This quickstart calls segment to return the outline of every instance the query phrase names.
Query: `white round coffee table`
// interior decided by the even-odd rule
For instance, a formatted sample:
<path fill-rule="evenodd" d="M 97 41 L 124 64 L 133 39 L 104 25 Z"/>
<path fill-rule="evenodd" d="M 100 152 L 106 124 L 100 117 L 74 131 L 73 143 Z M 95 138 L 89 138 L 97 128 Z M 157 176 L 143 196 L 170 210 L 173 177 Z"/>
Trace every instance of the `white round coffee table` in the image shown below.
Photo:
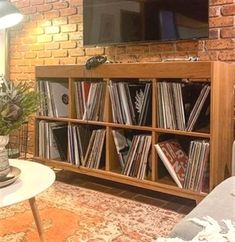
<path fill-rule="evenodd" d="M 29 200 L 30 205 L 41 241 L 45 241 L 44 239 L 43 232 L 39 215 L 38 210 L 36 205 L 35 196 L 42 192 L 51 186 L 55 180 L 55 174 L 52 169 L 44 165 L 35 162 L 15 159 L 10 159 L 10 165 L 19 168 L 21 171 L 19 178 L 12 184 L 6 187 L 0 188 L 0 208 L 8 206 L 27 200 Z"/>

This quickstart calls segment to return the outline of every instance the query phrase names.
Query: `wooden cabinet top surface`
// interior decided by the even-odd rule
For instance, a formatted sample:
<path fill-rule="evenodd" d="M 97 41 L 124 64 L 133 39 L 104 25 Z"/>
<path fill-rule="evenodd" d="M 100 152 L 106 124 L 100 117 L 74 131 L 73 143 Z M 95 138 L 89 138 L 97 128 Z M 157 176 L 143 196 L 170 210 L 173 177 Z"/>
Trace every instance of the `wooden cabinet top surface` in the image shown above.
<path fill-rule="evenodd" d="M 176 62 L 136 63 L 107 63 L 100 65 L 95 68 L 87 71 L 84 65 L 61 65 L 39 66 L 36 67 L 36 77 L 46 78 L 47 77 L 58 78 L 56 77 L 76 78 L 80 77 L 89 78 L 130 78 L 128 77 L 137 78 L 211 78 L 213 71 L 213 67 L 220 65 L 229 65 L 225 63 L 213 61 L 200 61 L 196 62 Z"/>

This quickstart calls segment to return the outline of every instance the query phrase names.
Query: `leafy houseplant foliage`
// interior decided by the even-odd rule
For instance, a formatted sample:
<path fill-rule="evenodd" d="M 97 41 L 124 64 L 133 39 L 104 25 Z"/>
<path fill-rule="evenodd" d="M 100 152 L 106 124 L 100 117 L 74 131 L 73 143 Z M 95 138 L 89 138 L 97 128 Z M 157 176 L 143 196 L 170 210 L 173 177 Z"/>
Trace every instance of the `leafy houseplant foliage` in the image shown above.
<path fill-rule="evenodd" d="M 27 121 L 28 116 L 36 112 L 39 106 L 40 99 L 40 95 L 34 90 L 30 90 L 29 86 L 25 83 L 14 84 L 14 83 L 0 76 L 0 135 L 8 135 L 13 131 L 17 129 L 24 123 Z"/>

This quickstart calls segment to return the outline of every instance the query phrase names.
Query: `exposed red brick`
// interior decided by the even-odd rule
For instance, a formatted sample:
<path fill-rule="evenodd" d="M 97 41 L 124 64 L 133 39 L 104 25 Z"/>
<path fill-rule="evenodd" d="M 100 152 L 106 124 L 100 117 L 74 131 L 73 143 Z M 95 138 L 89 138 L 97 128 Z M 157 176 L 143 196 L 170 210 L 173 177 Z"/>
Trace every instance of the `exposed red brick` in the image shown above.
<path fill-rule="evenodd" d="M 126 49 L 127 54 L 141 54 L 148 53 L 149 51 L 149 46 L 147 45 L 136 45 L 134 46 L 128 45 Z"/>
<path fill-rule="evenodd" d="M 64 49 L 72 49 L 77 47 L 77 45 L 76 41 L 69 41 L 61 43 L 61 48 Z"/>
<path fill-rule="evenodd" d="M 222 50 L 224 51 L 220 51 L 219 56 L 219 60 L 224 61 L 235 61 L 235 50 Z"/>
<path fill-rule="evenodd" d="M 25 53 L 29 51 L 30 51 L 31 44 L 25 44 L 21 43 L 16 49 L 15 51 L 23 52 Z"/>
<path fill-rule="evenodd" d="M 60 27 L 56 26 L 50 26 L 45 28 L 45 33 L 48 34 L 55 34 L 60 32 Z"/>
<path fill-rule="evenodd" d="M 39 35 L 44 34 L 44 29 L 40 27 L 37 27 L 35 28 L 31 31 L 32 35 Z"/>
<path fill-rule="evenodd" d="M 82 23 L 83 19 L 84 18 L 80 15 L 71 15 L 73 16 L 69 16 L 69 23 L 71 24 L 78 23 Z"/>
<path fill-rule="evenodd" d="M 24 54 L 24 58 L 27 59 L 33 59 L 37 57 L 37 53 L 35 52 L 27 52 Z"/>
<path fill-rule="evenodd" d="M 208 40 L 204 43 L 206 43 L 205 48 L 209 50 L 214 50 L 231 49 L 235 49 L 235 41 L 234 41 L 231 39 L 221 39 L 217 40 Z"/>
<path fill-rule="evenodd" d="M 39 5 L 44 4 L 44 0 L 30 0 L 30 4 L 33 5 Z"/>
<path fill-rule="evenodd" d="M 45 59 L 45 65 L 58 65 L 60 62 L 59 58 L 49 58 Z"/>
<path fill-rule="evenodd" d="M 68 7 L 69 6 L 68 2 L 55 2 L 57 3 L 53 3 L 53 8 L 56 9 L 63 9 Z"/>
<path fill-rule="evenodd" d="M 21 69 L 22 72 L 25 73 L 34 73 L 35 69 L 35 67 L 33 66 L 22 66 Z M 33 82 L 32 85 L 33 87 Z"/>
<path fill-rule="evenodd" d="M 225 17 L 214 17 L 209 19 L 209 26 L 212 27 L 224 27 L 233 26 L 234 24 L 234 18 L 232 16 L 229 16 Z"/>
<path fill-rule="evenodd" d="M 149 45 L 150 52 L 155 52 L 170 51 L 174 51 L 175 47 L 174 48 L 174 44 L 170 43 L 166 43 L 164 44 L 158 43 L 160 44 L 153 44 Z"/>
<path fill-rule="evenodd" d="M 52 3 L 62 1 L 60 0 L 45 0 L 45 3 Z"/>
<path fill-rule="evenodd" d="M 44 63 L 44 59 L 34 59 L 30 60 L 30 65 L 34 66 L 39 65 L 43 65 Z"/>
<path fill-rule="evenodd" d="M 176 43 L 176 50 L 179 51 L 187 51 L 198 50 L 198 41 L 196 41 L 182 42 L 184 41 L 180 42 L 180 41 Z"/>
<path fill-rule="evenodd" d="M 79 15 L 83 15 L 83 7 L 82 6 L 78 6 L 77 11 L 78 16 Z"/>
<path fill-rule="evenodd" d="M 70 0 L 70 6 L 82 6 L 83 2 L 83 0 Z"/>
<path fill-rule="evenodd" d="M 65 58 L 60 58 L 60 64 L 76 64 L 76 58 L 74 57 L 69 57 Z"/>
<path fill-rule="evenodd" d="M 65 25 L 62 25 L 61 28 L 61 32 L 64 33 L 71 32 L 75 32 L 77 29 L 77 25 L 75 24 L 69 24 Z"/>
<path fill-rule="evenodd" d="M 114 53 L 112 54 L 106 54 L 107 60 L 108 62 L 112 63 L 116 63 L 115 59 L 116 57 Z"/>
<path fill-rule="evenodd" d="M 37 37 L 37 39 L 38 43 L 42 43 L 51 42 L 52 40 L 52 35 L 50 35 L 44 34 L 46 35 L 41 35 Z"/>
<path fill-rule="evenodd" d="M 18 73 L 10 73 L 10 76 L 9 76 L 11 80 L 16 80 L 18 75 Z"/>
<path fill-rule="evenodd" d="M 83 56 L 81 57 L 77 57 L 77 64 L 83 64 L 83 66 L 86 62 L 88 58 L 87 56 Z"/>
<path fill-rule="evenodd" d="M 20 0 L 22 1 L 17 1 L 14 5 L 18 8 L 23 8 L 31 6 L 30 5 L 30 1 L 28 0 Z"/>
<path fill-rule="evenodd" d="M 108 46 L 110 47 L 105 47 L 104 53 L 106 54 L 104 55 L 115 55 L 117 47 L 116 49 L 116 46 Z"/>
<path fill-rule="evenodd" d="M 41 44 L 37 43 L 32 45 L 31 44 L 30 50 L 33 51 L 37 51 L 44 50 L 44 44 L 40 43 Z"/>
<path fill-rule="evenodd" d="M 77 32 L 73 32 L 75 33 L 69 33 L 69 39 L 72 40 L 82 40 L 83 35 L 82 31 L 81 33 Z"/>
<path fill-rule="evenodd" d="M 38 57 L 41 58 L 50 58 L 52 55 L 51 51 L 41 51 L 38 53 Z"/>
<path fill-rule="evenodd" d="M 41 27 L 51 26 L 52 23 L 51 20 L 41 20 L 43 21 L 38 21 L 38 26 Z"/>
<path fill-rule="evenodd" d="M 9 61 L 10 68 L 11 67 L 18 66 L 18 65 L 20 61 L 19 59 L 15 59 L 11 58 Z"/>
<path fill-rule="evenodd" d="M 44 14 L 45 19 L 50 20 L 56 18 L 58 18 L 60 16 L 60 12 L 57 10 L 52 10 L 54 11 L 46 12 Z"/>
<path fill-rule="evenodd" d="M 66 33 L 62 34 L 54 34 L 53 36 L 53 40 L 56 41 L 67 41 L 68 39 L 68 34 L 64 34 Z"/>
<path fill-rule="evenodd" d="M 37 11 L 40 12 L 46 12 L 51 10 L 52 8 L 52 4 L 45 4 L 37 6 Z"/>
<path fill-rule="evenodd" d="M 221 11 L 222 15 L 226 16 L 231 15 L 235 15 L 235 4 L 230 4 L 232 5 L 228 5 L 222 6 Z"/>
<path fill-rule="evenodd" d="M 84 49 L 80 48 L 77 49 L 69 50 L 69 56 L 74 57 L 80 56 L 84 56 L 85 52 L 84 53 Z"/>
<path fill-rule="evenodd" d="M 17 64 L 20 66 L 27 66 L 31 65 L 31 61 L 34 61 L 35 59 L 30 60 L 32 59 L 21 59 L 21 61 Z M 11 55 L 11 57 L 12 57 L 12 56 Z"/>
<path fill-rule="evenodd" d="M 149 54 L 147 54 L 139 57 L 138 60 L 140 62 L 157 62 L 161 61 L 161 57 L 160 55 L 155 53 L 156 54 L 151 53 Z"/>
<path fill-rule="evenodd" d="M 55 57 L 67 57 L 68 55 L 68 51 L 66 50 L 53 50 L 52 52 L 52 56 Z"/>
<path fill-rule="evenodd" d="M 22 72 L 21 67 L 17 66 L 18 67 L 11 67 L 11 72 L 14 73 L 21 73 Z"/>
<path fill-rule="evenodd" d="M 103 55 L 104 53 L 104 48 L 102 47 L 97 47 L 93 48 L 86 48 L 85 51 L 86 55 L 90 56 L 99 55 Z"/>
<path fill-rule="evenodd" d="M 68 22 L 68 21 L 67 17 L 58 17 L 60 18 L 56 18 L 52 20 L 54 26 L 55 25 L 61 25 L 69 23 Z"/>
<path fill-rule="evenodd" d="M 198 57 L 198 52 L 199 50 L 195 51 L 187 51 L 188 57 Z"/>
<path fill-rule="evenodd" d="M 28 8 L 22 8 L 20 11 L 23 13 L 21 14 L 27 15 L 36 13 L 37 11 L 36 7 L 26 7 Z"/>
<path fill-rule="evenodd" d="M 235 38 L 235 28 L 233 27 L 228 27 L 230 28 L 225 28 L 221 29 L 221 37 L 224 38 Z"/>
<path fill-rule="evenodd" d="M 33 75 L 31 74 L 29 74 L 25 73 L 27 74 L 21 73 L 20 73 L 16 75 L 18 77 L 15 79 L 20 80 L 27 80 L 31 79 Z"/>
<path fill-rule="evenodd" d="M 68 16 L 73 15 L 77 13 L 77 9 L 75 8 L 68 8 L 66 9 L 60 10 L 60 15 L 63 16 Z"/>
<path fill-rule="evenodd" d="M 200 51 L 198 52 L 198 56 L 201 62 L 202 61 L 213 61 L 218 60 L 218 51 L 216 50 L 214 51 Z"/>
<path fill-rule="evenodd" d="M 60 48 L 60 43 L 54 42 L 50 42 L 52 43 L 46 43 L 45 45 L 45 49 L 48 50 L 55 50 Z"/>
<path fill-rule="evenodd" d="M 28 36 L 24 38 L 23 37 L 22 42 L 24 44 L 32 44 L 37 42 L 37 36 Z"/>
<path fill-rule="evenodd" d="M 234 0 L 210 0 L 209 3 L 211 5 L 221 5 L 226 4 L 233 3 Z"/>
<path fill-rule="evenodd" d="M 218 28 L 219 29 L 216 28 L 214 29 L 210 29 L 209 32 L 209 38 L 212 39 L 218 39 L 220 35 L 220 29 Z"/>
<path fill-rule="evenodd" d="M 15 37 L 14 39 L 10 39 L 10 44 L 13 45 L 18 45 L 22 44 L 22 43 L 21 39 Z"/>
<path fill-rule="evenodd" d="M 138 55 L 134 55 L 122 54 L 124 55 L 120 55 L 116 56 L 116 59 L 114 59 L 118 62 L 127 63 L 134 63 L 138 61 Z"/>
<path fill-rule="evenodd" d="M 79 47 L 83 47 L 83 40 L 79 39 L 78 41 L 77 39 L 77 46 Z"/>
<path fill-rule="evenodd" d="M 37 22 L 35 21 L 29 21 L 24 24 L 24 30 L 26 31 L 26 35 L 28 33 L 29 29 L 32 29 L 37 28 Z M 22 30 L 23 29 L 19 30 L 22 31 Z"/>
<path fill-rule="evenodd" d="M 209 16 L 211 17 L 215 17 L 220 16 L 220 12 L 221 6 L 213 6 L 215 7 L 210 7 L 209 10 Z"/>
<path fill-rule="evenodd" d="M 178 51 L 176 52 L 168 52 L 160 53 L 160 54 L 162 61 L 168 60 L 177 61 L 186 60 L 193 55 L 196 55 L 194 54 L 199 52 L 192 51 L 194 52 L 190 51 Z"/>
<path fill-rule="evenodd" d="M 117 46 L 116 49 L 116 55 L 122 54 L 126 54 L 126 46 Z"/>
<path fill-rule="evenodd" d="M 12 45 L 10 51 L 14 52 L 19 50 L 17 49 L 22 45 Z M 29 45 L 25 45 L 23 46 L 27 46 Z"/>

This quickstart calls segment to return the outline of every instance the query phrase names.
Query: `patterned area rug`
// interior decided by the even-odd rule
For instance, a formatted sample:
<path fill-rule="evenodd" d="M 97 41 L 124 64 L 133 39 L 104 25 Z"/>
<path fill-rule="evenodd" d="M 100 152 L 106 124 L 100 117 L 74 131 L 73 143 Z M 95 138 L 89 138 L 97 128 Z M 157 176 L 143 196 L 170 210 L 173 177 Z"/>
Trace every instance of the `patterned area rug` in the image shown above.
<path fill-rule="evenodd" d="M 36 198 L 40 216 L 42 220 L 45 236 L 47 242 L 143 242 L 152 242 L 158 237 L 167 235 L 172 228 L 183 216 L 175 212 L 157 207 L 103 193 L 87 189 L 65 184 L 61 182 L 55 182 L 53 186 Z M 39 239 L 28 201 L 9 207 L 0 209 L 0 242 L 38 242 Z"/>

